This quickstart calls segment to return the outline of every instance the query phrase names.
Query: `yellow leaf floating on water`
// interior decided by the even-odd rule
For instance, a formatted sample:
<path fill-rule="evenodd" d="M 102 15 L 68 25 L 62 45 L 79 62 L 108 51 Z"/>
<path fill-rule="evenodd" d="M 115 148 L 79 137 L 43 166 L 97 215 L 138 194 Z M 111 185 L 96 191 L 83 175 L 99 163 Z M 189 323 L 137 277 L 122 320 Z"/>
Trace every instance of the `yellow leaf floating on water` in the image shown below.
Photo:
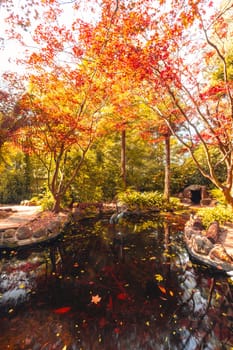
<path fill-rule="evenodd" d="M 154 276 L 155 278 L 158 282 L 163 281 L 163 276 L 161 274 L 157 274 Z"/>

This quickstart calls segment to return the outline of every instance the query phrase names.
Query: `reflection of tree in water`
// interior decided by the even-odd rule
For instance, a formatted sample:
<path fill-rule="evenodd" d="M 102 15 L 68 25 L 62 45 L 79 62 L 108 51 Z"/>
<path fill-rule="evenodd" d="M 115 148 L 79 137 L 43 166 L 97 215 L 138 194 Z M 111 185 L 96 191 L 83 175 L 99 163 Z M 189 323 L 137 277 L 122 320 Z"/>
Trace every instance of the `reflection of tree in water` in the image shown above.
<path fill-rule="evenodd" d="M 232 345 L 233 340 L 231 335 L 233 328 L 233 324 L 229 325 L 229 320 L 233 321 L 232 296 L 230 287 L 227 281 L 221 282 L 214 277 L 205 278 L 201 280 L 197 279 L 193 270 L 184 273 L 181 283 L 183 291 L 182 297 L 180 303 L 172 317 L 171 322 L 175 328 L 174 335 L 174 339 L 177 345 L 180 344 L 178 348 L 183 349 L 220 349 L 224 349 L 223 343 L 226 347 Z M 179 319 L 178 327 L 176 326 L 174 320 Z"/>

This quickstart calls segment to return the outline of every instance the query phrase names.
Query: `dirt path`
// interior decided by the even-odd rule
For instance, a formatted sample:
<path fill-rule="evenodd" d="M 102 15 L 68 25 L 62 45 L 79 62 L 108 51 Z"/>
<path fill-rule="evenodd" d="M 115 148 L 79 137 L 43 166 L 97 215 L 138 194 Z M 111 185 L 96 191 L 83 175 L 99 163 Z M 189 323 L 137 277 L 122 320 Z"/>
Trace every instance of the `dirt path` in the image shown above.
<path fill-rule="evenodd" d="M 41 210 L 42 209 L 38 206 L 28 206 L 15 205 L 11 206 L 4 206 L 0 207 L 1 210 L 8 209 L 12 209 L 13 213 L 6 218 L 0 220 L 0 230 L 5 230 L 11 228 L 18 228 L 20 225 L 25 224 L 36 217 L 36 216 Z"/>

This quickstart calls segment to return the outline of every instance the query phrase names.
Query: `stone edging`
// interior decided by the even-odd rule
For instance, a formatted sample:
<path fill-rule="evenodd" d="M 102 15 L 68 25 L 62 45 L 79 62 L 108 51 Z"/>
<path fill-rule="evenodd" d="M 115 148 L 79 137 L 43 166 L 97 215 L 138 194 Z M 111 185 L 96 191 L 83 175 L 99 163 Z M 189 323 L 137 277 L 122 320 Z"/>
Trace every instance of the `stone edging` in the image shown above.
<path fill-rule="evenodd" d="M 37 215 L 36 218 L 32 220 L 25 224 L 20 225 L 18 228 L 10 228 L 0 231 L 0 249 L 7 248 L 12 248 L 12 249 L 24 246 L 36 244 L 52 240 L 60 235 L 65 225 L 69 222 L 70 218 L 70 214 L 66 213 L 60 213 L 56 214 L 49 212 L 42 212 Z"/>
<path fill-rule="evenodd" d="M 187 250 L 192 257 L 199 262 L 215 270 L 225 272 L 229 272 L 233 270 L 233 256 L 228 253 L 224 247 L 221 241 L 221 235 L 225 231 L 221 228 L 220 228 L 217 222 L 212 223 L 209 228 L 205 231 L 200 219 L 201 218 L 194 217 L 190 217 L 190 220 L 186 224 L 184 230 L 184 236 Z"/>

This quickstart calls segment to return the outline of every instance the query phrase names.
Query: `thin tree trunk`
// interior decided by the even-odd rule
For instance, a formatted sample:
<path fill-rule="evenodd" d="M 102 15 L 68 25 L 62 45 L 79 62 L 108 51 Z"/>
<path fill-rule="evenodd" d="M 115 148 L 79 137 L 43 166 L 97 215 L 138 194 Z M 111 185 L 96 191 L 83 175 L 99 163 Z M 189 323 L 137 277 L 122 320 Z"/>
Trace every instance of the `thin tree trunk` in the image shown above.
<path fill-rule="evenodd" d="M 55 199 L 54 205 L 52 211 L 56 213 L 59 213 L 61 210 L 61 197 L 59 196 L 58 195 Z"/>
<path fill-rule="evenodd" d="M 164 187 L 164 197 L 169 203 L 170 197 L 170 176 L 171 178 L 170 170 L 170 135 L 166 135 L 165 138 L 165 170 Z"/>
<path fill-rule="evenodd" d="M 124 189 L 125 189 L 127 185 L 126 174 L 126 132 L 127 131 L 123 130 L 121 136 L 121 173 L 122 181 Z"/>

